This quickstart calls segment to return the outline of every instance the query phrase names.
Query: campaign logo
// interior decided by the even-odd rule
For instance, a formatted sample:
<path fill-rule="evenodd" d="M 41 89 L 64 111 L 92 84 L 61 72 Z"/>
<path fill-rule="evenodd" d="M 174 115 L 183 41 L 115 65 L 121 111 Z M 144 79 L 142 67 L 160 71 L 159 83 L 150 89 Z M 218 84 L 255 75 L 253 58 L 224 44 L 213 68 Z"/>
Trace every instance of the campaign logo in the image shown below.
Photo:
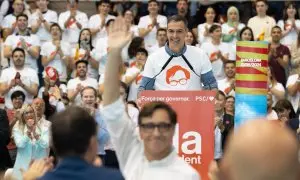
<path fill-rule="evenodd" d="M 166 75 L 166 83 L 172 86 L 175 86 L 186 85 L 191 76 L 189 71 L 186 69 L 178 65 L 176 65 L 167 70 Z"/>

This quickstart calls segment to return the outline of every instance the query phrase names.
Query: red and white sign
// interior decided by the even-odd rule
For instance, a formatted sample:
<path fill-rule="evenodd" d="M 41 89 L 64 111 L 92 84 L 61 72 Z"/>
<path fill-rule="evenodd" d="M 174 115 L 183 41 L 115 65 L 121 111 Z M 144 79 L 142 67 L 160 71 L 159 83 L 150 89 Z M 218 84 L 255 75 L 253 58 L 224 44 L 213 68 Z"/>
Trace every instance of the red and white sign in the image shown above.
<path fill-rule="evenodd" d="M 207 176 L 209 164 L 213 160 L 214 154 L 214 115 L 215 91 L 143 91 L 140 96 L 141 104 L 143 104 L 154 101 L 162 101 L 170 104 L 177 113 L 178 119 L 177 133 L 175 133 L 174 140 L 174 146 L 177 148 L 178 154 L 181 157 L 188 163 L 192 165 L 200 174 L 202 180 L 208 180 Z"/>

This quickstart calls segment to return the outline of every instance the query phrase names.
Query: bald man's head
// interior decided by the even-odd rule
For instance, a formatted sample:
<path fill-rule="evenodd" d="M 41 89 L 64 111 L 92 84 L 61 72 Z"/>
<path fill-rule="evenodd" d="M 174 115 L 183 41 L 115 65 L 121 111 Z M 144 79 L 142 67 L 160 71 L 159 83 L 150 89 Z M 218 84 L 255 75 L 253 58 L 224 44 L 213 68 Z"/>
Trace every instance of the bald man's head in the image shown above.
<path fill-rule="evenodd" d="M 235 131 L 234 135 L 231 136 L 221 165 L 222 176 L 229 180 L 299 180 L 299 161 L 298 159 L 299 145 L 295 136 L 289 129 L 282 127 L 276 123 L 264 120 L 259 120 L 257 121 L 250 121 Z"/>

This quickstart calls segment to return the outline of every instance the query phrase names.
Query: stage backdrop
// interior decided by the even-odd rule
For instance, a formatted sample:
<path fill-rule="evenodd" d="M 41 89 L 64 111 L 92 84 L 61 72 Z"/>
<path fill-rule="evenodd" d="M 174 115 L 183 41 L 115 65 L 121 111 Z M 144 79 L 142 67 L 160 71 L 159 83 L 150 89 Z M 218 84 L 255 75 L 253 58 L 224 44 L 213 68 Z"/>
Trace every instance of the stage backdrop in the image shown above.
<path fill-rule="evenodd" d="M 267 79 L 268 57 L 268 43 L 263 41 L 238 41 L 236 49 L 237 50 L 236 65 L 236 85 L 235 92 L 236 90 L 235 99 L 235 127 L 238 127 L 246 121 L 264 117 L 267 115 L 267 100 L 266 96 L 267 92 Z"/>
<path fill-rule="evenodd" d="M 193 166 L 200 174 L 203 180 L 208 180 L 207 174 L 208 170 L 209 163 L 213 160 L 214 154 L 214 106 L 215 92 L 211 91 L 143 91 L 140 98 L 143 104 L 154 101 L 163 101 L 171 105 L 176 111 L 178 115 L 178 126 L 176 127 L 176 131 L 173 142 L 175 146 L 180 157 Z"/>

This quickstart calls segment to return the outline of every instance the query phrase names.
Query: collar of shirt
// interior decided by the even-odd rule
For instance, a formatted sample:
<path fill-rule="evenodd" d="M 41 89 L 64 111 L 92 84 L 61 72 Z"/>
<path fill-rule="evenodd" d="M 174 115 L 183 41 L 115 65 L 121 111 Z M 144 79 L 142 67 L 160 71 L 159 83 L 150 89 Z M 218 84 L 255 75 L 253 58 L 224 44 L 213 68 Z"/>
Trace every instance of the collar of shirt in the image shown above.
<path fill-rule="evenodd" d="M 144 155 L 144 159 L 146 163 L 149 167 L 164 167 L 173 163 L 178 156 L 174 148 L 173 147 L 169 155 L 164 158 L 160 160 L 158 160 L 148 161 Z"/>
<path fill-rule="evenodd" d="M 184 54 L 185 53 L 187 48 L 185 44 L 184 46 L 179 53 L 176 53 L 172 51 L 169 47 L 168 41 L 165 45 L 165 51 L 171 56 L 178 57 Z"/>

